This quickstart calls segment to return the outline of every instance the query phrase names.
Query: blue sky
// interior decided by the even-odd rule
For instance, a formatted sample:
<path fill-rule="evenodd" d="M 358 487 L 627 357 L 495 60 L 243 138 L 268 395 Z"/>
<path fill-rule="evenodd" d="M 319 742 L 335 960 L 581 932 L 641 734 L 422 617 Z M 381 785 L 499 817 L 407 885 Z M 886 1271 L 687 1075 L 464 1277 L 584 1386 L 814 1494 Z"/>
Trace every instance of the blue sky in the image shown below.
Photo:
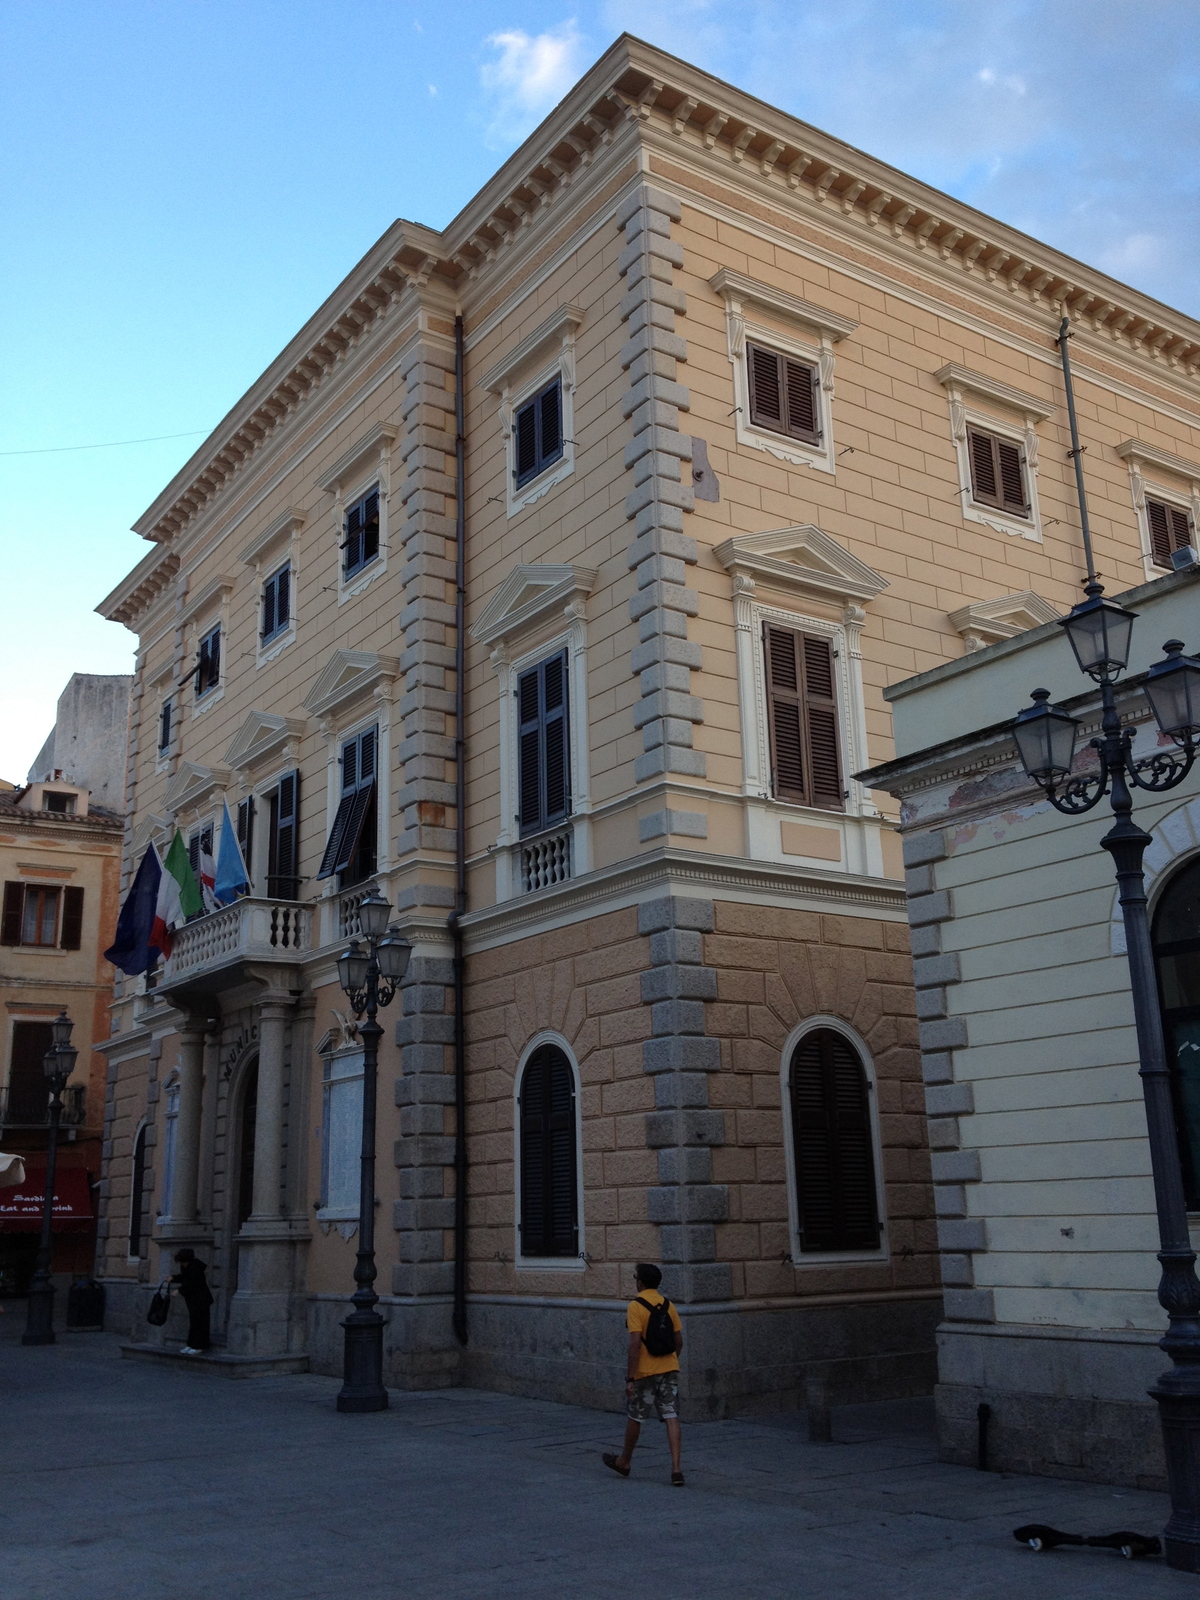
<path fill-rule="evenodd" d="M 0 717 L 0 775 L 20 780 L 52 723 L 55 697 L 72 672 L 129 671 L 132 635 L 94 616 L 93 607 L 147 549 L 128 526 L 342 276 L 397 215 L 443 226 L 614 37 L 626 29 L 1194 315 L 1200 314 L 1200 42 L 1195 0 L 919 0 L 614 0 L 571 6 L 510 0 L 286 0 L 0 0 L 0 260 L 5 284 L 0 409 L 0 619 L 11 684 Z M 187 434 L 109 449 L 63 448 Z"/>

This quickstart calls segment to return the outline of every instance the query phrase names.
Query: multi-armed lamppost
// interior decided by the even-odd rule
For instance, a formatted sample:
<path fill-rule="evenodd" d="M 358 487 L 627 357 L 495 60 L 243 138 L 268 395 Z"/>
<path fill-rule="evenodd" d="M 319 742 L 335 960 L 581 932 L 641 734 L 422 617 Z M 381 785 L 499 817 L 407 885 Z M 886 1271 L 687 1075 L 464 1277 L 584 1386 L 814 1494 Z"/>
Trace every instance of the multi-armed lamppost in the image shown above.
<path fill-rule="evenodd" d="M 368 943 L 365 949 L 354 939 L 338 960 L 339 981 L 357 1017 L 367 1014 L 359 1029 L 364 1056 L 360 1201 L 353 1312 L 344 1322 L 344 1383 L 336 1401 L 339 1412 L 367 1412 L 387 1409 L 388 1399 L 383 1380 L 383 1320 L 375 1309 L 378 1299 L 373 1286 L 377 1274 L 374 1251 L 375 1169 L 378 1042 L 384 1031 L 377 1021 L 377 1010 L 390 1004 L 407 969 L 412 946 L 388 925 L 392 907 L 375 887 L 359 906 L 360 928 Z"/>
<path fill-rule="evenodd" d="M 1078 722 L 1063 709 L 1049 705 L 1048 691 L 1039 688 L 1015 722 L 1014 735 L 1023 767 L 1058 811 L 1076 815 L 1094 808 L 1107 793 L 1116 822 L 1100 843 L 1113 856 L 1123 916 L 1159 1230 L 1162 1273 L 1157 1296 L 1170 1321 L 1161 1346 L 1174 1363 L 1151 1391 L 1160 1408 L 1172 1505 L 1165 1536 L 1168 1565 L 1185 1571 L 1200 1572 L 1200 1291 L 1190 1239 L 1172 1093 L 1156 981 L 1142 863 L 1151 836 L 1133 822 L 1131 786 L 1159 794 L 1178 786 L 1193 768 L 1200 745 L 1200 661 L 1184 655 L 1180 640 L 1165 643 L 1165 658 L 1147 671 L 1140 685 L 1160 731 L 1175 745 L 1134 760 L 1131 733 L 1122 726 L 1115 702 L 1115 682 L 1127 663 L 1134 614 L 1103 596 L 1093 575 L 1084 601 L 1062 620 L 1081 670 L 1099 685 L 1102 703 L 1102 735 L 1091 742 L 1098 755 L 1097 767 L 1074 775 L 1072 770 Z"/>
<path fill-rule="evenodd" d="M 61 1095 L 73 1071 L 79 1051 L 70 1044 L 73 1023 L 64 1010 L 51 1024 L 53 1044 L 43 1058 L 43 1069 L 49 1091 L 49 1129 L 40 1241 L 28 1298 L 27 1325 L 21 1341 L 25 1346 L 56 1343 L 53 1325 L 55 1291 L 51 1274 L 52 1252 L 52 1226 L 59 1126 L 62 1107 Z"/>

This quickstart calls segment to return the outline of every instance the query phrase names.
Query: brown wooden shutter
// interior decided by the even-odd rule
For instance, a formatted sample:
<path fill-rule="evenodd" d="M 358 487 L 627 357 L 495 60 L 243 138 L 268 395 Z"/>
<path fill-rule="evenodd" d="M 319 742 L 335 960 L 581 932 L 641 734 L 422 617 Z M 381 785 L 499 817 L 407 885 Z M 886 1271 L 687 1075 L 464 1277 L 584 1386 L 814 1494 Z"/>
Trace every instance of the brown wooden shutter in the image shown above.
<path fill-rule="evenodd" d="M 997 439 L 995 443 L 998 457 L 1001 492 L 1003 508 L 1024 516 L 1028 508 L 1023 456 L 1020 448 L 1006 441 Z"/>
<path fill-rule="evenodd" d="M 821 1029 L 804 1036 L 793 1055 L 790 1072 L 793 1148 L 802 1252 L 876 1248 L 880 1239 L 867 1078 L 862 1064 L 850 1043 L 833 1029 Z"/>
<path fill-rule="evenodd" d="M 817 378 L 816 370 L 807 364 L 785 358 L 787 413 L 787 431 L 790 435 L 816 443 L 819 438 L 815 387 Z"/>
<path fill-rule="evenodd" d="M 840 810 L 844 802 L 832 650 L 828 640 L 766 623 L 764 633 L 773 787 L 776 797 Z"/>
<path fill-rule="evenodd" d="M 769 723 L 774 793 L 779 798 L 803 801 L 809 797 L 805 781 L 803 743 L 803 710 L 798 646 L 800 636 L 791 630 L 766 624 L 764 628 Z"/>
<path fill-rule="evenodd" d="M 779 431 L 784 427 L 783 380 L 781 371 L 782 359 L 777 353 L 753 344 L 747 344 L 747 366 L 749 381 L 750 419 L 752 424 Z"/>
<path fill-rule="evenodd" d="M 1170 569 L 1172 552 L 1191 544 L 1191 523 L 1187 511 L 1147 497 L 1146 506 L 1153 561 L 1160 566 Z"/>
<path fill-rule="evenodd" d="M 809 765 L 811 804 L 839 808 L 843 806 L 843 788 L 840 769 L 838 728 L 833 676 L 833 657 L 829 641 L 818 637 L 801 635 L 804 673 L 804 696 Z"/>
<path fill-rule="evenodd" d="M 1024 457 L 1020 446 L 972 427 L 968 432 L 968 439 L 971 470 L 972 497 L 978 502 L 1021 516 L 1028 516 L 1030 506 Z"/>
<path fill-rule="evenodd" d="M 0 922 L 0 944 L 16 946 L 21 945 L 21 929 L 24 901 L 24 885 L 19 882 L 5 882 L 2 918 Z"/>
<path fill-rule="evenodd" d="M 48 1022 L 16 1022 L 13 1026 L 7 1097 L 6 1118 L 9 1122 L 26 1126 L 44 1124 L 48 1119 L 48 1088 L 43 1066 L 44 1057 L 53 1046 L 52 1028 Z"/>
<path fill-rule="evenodd" d="M 300 880 L 298 874 L 298 820 L 300 775 L 297 769 L 281 777 L 271 803 L 268 873 L 268 897 L 291 900 L 297 899 Z"/>
<path fill-rule="evenodd" d="M 65 950 L 77 950 L 81 948 L 84 888 L 76 886 L 69 886 L 65 888 L 60 940 L 60 947 Z"/>

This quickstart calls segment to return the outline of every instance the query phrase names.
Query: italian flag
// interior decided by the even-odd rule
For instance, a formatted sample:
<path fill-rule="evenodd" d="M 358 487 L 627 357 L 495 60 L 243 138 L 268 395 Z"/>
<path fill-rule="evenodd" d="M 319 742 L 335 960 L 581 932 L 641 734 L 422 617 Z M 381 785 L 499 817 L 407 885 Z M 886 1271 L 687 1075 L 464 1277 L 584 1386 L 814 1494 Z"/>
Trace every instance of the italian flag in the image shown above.
<path fill-rule="evenodd" d="M 173 929 L 204 910 L 203 898 L 189 860 L 187 846 L 177 829 L 162 865 L 162 874 L 159 884 L 153 924 L 149 943 L 160 951 L 164 961 L 171 955 Z"/>

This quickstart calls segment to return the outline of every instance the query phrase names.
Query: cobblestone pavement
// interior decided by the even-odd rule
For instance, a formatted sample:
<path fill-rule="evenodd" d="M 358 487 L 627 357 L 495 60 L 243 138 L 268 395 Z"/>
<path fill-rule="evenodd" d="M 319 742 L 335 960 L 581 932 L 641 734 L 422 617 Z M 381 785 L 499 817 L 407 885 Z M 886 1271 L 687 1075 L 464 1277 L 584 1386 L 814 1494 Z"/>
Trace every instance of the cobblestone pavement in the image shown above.
<path fill-rule="evenodd" d="M 469 1389 L 393 1395 L 388 1413 L 351 1418 L 334 1412 L 335 1380 L 313 1376 L 235 1381 L 196 1371 L 165 1370 L 120 1359 L 115 1335 L 66 1333 L 55 1347 L 24 1349 L 18 1341 L 25 1306 L 11 1300 L 0 1324 L 0 1600 L 334 1600 L 437 1600 L 644 1595 L 660 1600 L 1009 1600 L 1163 1600 L 1197 1593 L 1196 1582 L 1155 1560 L 1131 1563 L 1108 1551 L 1069 1550 L 1035 1556 L 1011 1539 L 1012 1527 L 1034 1519 L 1077 1531 L 1160 1530 L 1168 1509 L 1163 1496 L 1051 1480 L 986 1474 L 938 1463 L 928 1401 L 845 1408 L 835 1412 L 834 1444 L 809 1444 L 802 1416 L 787 1415 L 684 1426 L 685 1490 L 671 1489 L 665 1439 L 656 1424 L 645 1428 L 632 1479 L 623 1482 L 601 1466 L 599 1452 L 620 1446 L 620 1417 Z"/>

